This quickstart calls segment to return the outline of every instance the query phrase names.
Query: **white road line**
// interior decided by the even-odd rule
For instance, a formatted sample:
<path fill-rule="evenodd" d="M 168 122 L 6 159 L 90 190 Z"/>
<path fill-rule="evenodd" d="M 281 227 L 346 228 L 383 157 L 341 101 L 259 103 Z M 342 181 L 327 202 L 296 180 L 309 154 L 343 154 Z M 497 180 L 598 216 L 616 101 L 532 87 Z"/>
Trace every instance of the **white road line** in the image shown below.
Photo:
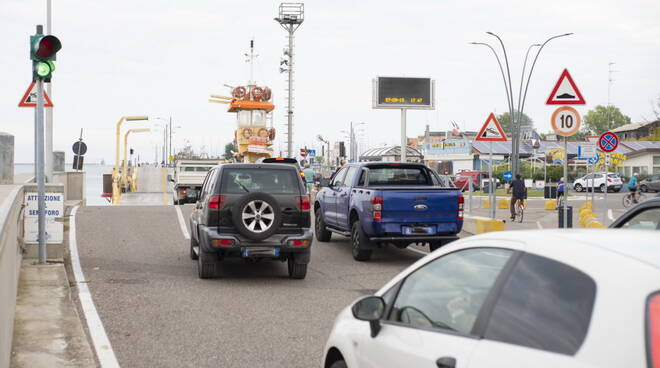
<path fill-rule="evenodd" d="M 176 210 L 179 223 L 182 232 L 185 239 L 190 239 L 190 235 L 187 228 L 185 224 L 185 220 L 184 219 L 179 205 L 174 206 Z"/>
<path fill-rule="evenodd" d="M 608 209 L 608 210 L 607 214 L 609 219 L 612 221 L 614 221 L 614 219 L 612 209 Z"/>
<path fill-rule="evenodd" d="M 540 222 L 541 221 L 536 221 L 536 222 L 538 229 L 543 229 L 543 227 Z"/>
<path fill-rule="evenodd" d="M 94 305 L 91 294 L 81 267 L 79 257 L 76 240 L 76 233 L 75 218 L 78 207 L 77 205 L 72 211 L 70 219 L 69 242 L 72 266 L 79 293 L 79 298 L 95 351 L 100 364 L 102 368 L 111 368 L 120 367 L 109 340 L 101 320 Z"/>
<path fill-rule="evenodd" d="M 416 253 L 417 253 L 421 254 L 425 256 L 429 254 L 430 253 L 426 252 L 413 248 L 409 247 L 405 248 L 407 249 Z"/>

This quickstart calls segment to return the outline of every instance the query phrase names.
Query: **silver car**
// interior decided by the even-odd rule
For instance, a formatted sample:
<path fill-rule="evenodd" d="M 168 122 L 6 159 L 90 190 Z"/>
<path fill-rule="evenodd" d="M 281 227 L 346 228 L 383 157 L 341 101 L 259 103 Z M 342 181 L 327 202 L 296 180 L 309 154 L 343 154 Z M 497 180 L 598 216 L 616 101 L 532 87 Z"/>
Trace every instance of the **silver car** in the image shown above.
<path fill-rule="evenodd" d="M 656 192 L 660 191 L 660 174 L 656 174 L 640 181 L 639 183 L 639 187 L 642 192 Z"/>

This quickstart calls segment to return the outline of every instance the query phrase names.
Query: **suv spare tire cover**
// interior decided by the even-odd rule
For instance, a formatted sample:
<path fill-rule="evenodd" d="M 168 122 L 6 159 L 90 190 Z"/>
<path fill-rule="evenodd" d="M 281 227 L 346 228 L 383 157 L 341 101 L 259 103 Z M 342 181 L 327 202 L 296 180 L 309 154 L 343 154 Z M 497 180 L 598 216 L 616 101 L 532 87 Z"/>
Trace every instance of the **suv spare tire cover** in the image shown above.
<path fill-rule="evenodd" d="M 281 210 L 278 202 L 272 195 L 265 193 L 248 193 L 238 199 L 236 203 L 232 206 L 232 221 L 238 232 L 249 239 L 254 240 L 262 240 L 271 236 L 279 229 L 281 220 Z M 242 218 L 244 213 L 247 215 L 246 219 Z"/>

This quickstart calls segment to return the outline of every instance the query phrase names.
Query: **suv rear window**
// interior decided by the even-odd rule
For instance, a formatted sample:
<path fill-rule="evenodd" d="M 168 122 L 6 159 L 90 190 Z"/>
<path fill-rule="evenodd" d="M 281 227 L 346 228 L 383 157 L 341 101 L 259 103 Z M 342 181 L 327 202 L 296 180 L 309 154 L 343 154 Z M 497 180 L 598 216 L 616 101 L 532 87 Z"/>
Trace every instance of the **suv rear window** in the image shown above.
<path fill-rule="evenodd" d="M 505 285 L 495 305 L 484 338 L 567 355 L 574 355 L 582 344 L 589 326 L 596 292 L 596 285 L 593 279 L 581 271 L 562 263 L 543 257 L 531 254 L 524 254 L 520 258 Z"/>
<path fill-rule="evenodd" d="M 370 186 L 375 185 L 433 185 L 427 171 L 421 167 L 408 167 L 386 166 L 378 166 L 374 167 L 369 167 L 368 183 Z"/>
<path fill-rule="evenodd" d="M 223 170 L 221 193 L 240 194 L 253 191 L 258 192 L 265 192 L 271 194 L 299 194 L 300 190 L 296 171 L 290 170 L 258 168 L 260 169 L 244 168 L 229 168 Z"/>

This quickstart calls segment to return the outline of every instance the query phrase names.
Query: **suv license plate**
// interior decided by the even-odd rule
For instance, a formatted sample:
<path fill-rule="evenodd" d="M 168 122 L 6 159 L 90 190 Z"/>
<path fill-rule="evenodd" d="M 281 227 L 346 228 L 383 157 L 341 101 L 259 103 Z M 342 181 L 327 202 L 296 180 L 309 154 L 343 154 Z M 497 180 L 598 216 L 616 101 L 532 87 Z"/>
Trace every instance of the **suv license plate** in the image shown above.
<path fill-rule="evenodd" d="M 241 251 L 243 257 L 257 257 L 261 256 L 266 257 L 278 257 L 280 253 L 280 249 L 275 247 L 243 247 Z"/>

